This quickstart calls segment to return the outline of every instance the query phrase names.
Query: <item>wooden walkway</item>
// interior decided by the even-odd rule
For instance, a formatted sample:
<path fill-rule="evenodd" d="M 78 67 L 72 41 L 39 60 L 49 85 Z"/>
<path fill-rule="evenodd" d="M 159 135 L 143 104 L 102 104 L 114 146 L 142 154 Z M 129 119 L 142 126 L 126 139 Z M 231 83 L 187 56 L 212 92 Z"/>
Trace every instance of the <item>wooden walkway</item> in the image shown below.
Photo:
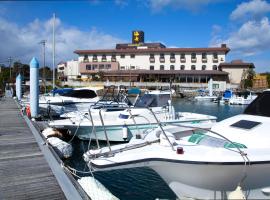
<path fill-rule="evenodd" d="M 51 199 L 66 199 L 65 195 L 61 189 L 52 171 L 44 157 L 35 139 L 26 122 L 20 114 L 17 106 L 13 99 L 0 99 L 0 199 Z"/>

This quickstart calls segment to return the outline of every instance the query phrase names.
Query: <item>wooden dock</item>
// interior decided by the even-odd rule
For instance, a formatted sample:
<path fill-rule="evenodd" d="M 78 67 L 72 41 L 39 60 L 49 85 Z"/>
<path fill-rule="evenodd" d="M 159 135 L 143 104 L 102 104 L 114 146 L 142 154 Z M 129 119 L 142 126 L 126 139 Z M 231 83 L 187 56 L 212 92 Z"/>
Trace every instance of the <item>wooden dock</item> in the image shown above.
<path fill-rule="evenodd" d="M 16 103 L 13 99 L 4 98 L 0 99 L 0 199 L 51 199 L 74 199 L 74 193 L 71 189 L 73 193 L 70 198 L 66 193 L 56 175 L 48 163 L 44 155 L 44 149 L 42 152 L 37 142 L 36 137 L 25 120 L 21 115 Z"/>

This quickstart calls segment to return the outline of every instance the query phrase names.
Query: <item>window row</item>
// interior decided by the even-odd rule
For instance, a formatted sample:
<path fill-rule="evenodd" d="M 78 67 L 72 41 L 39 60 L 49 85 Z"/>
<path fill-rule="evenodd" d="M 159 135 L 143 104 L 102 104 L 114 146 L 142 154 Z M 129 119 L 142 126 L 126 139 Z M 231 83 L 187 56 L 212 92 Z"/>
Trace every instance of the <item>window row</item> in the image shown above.
<path fill-rule="evenodd" d="M 107 62 L 107 57 L 104 53 L 101 57 L 101 61 L 103 62 Z M 98 56 L 94 54 L 92 58 L 92 62 L 97 62 L 98 60 Z M 90 61 L 88 55 L 84 55 L 83 62 L 88 62 Z M 114 55 L 111 55 L 111 62 L 116 62 L 116 55 L 112 54 Z M 135 54 L 130 54 L 130 58 L 134 58 L 133 59 L 135 58 Z M 120 57 L 121 58 L 125 58 L 126 56 L 125 54 L 121 54 Z"/>
<path fill-rule="evenodd" d="M 111 64 L 90 64 L 86 65 L 86 70 L 98 70 L 111 69 Z"/>
<path fill-rule="evenodd" d="M 196 67 L 195 65 L 191 65 L 191 70 L 206 70 L 206 65 L 202 65 L 201 69 L 196 68 Z M 165 70 L 165 66 L 164 65 L 160 65 L 159 68 L 159 70 Z M 155 70 L 155 66 L 154 65 L 150 65 L 149 69 L 151 70 Z M 212 68 L 212 70 L 218 70 L 218 69 L 217 65 L 213 65 Z M 170 65 L 170 70 L 175 70 L 175 66 L 174 65 Z M 181 65 L 180 68 L 180 70 L 185 70 L 185 65 Z"/>
<path fill-rule="evenodd" d="M 192 53 L 191 56 L 191 62 L 195 63 L 196 61 L 197 63 L 197 55 L 196 53 Z M 162 52 L 159 56 L 159 61 L 162 63 L 166 62 L 165 61 L 165 54 L 163 53 Z M 186 61 L 186 54 L 182 53 L 181 55 L 180 53 L 180 62 L 185 63 Z M 170 56 L 170 62 L 173 63 L 176 61 L 176 57 L 175 53 L 171 53 Z M 201 61 L 204 63 L 208 62 L 207 61 L 207 55 L 206 53 L 202 53 Z M 218 54 L 213 52 L 212 57 L 213 62 L 218 62 Z M 154 63 L 155 61 L 155 55 L 151 53 L 149 59 L 150 63 Z M 103 62 L 107 62 L 107 55 L 105 54 L 104 53 L 101 57 L 101 61 Z M 92 57 L 92 62 L 96 62 L 98 61 L 98 57 L 95 53 Z M 88 55 L 84 55 L 83 62 L 88 62 L 90 61 Z M 114 54 L 112 55 L 111 56 L 111 62 L 116 62 L 116 55 Z M 120 58 L 122 59 L 126 58 L 127 55 L 125 54 L 120 54 Z M 135 58 L 135 54 L 129 54 L 130 58 L 134 59 Z M 221 61 L 223 61 L 222 58 Z"/>
<path fill-rule="evenodd" d="M 191 62 L 195 63 L 196 61 L 197 63 L 197 55 L 196 53 L 192 53 L 191 56 Z M 185 63 L 186 61 L 186 56 L 183 52 L 181 55 L 180 53 L 180 62 Z M 212 57 L 213 62 L 218 62 L 218 54 L 213 52 Z M 175 57 L 176 57 L 174 53 L 171 53 L 170 56 L 170 62 L 173 63 L 177 60 L 176 59 Z M 159 57 L 159 61 L 162 63 L 166 62 L 165 61 L 165 56 L 162 52 Z M 206 63 L 207 61 L 207 55 L 206 53 L 202 53 L 202 58 L 201 58 L 203 63 Z M 155 56 L 154 54 L 150 54 L 150 55 L 149 59 L 150 63 L 154 63 L 155 61 Z M 223 59 L 222 60 L 223 62 Z"/>

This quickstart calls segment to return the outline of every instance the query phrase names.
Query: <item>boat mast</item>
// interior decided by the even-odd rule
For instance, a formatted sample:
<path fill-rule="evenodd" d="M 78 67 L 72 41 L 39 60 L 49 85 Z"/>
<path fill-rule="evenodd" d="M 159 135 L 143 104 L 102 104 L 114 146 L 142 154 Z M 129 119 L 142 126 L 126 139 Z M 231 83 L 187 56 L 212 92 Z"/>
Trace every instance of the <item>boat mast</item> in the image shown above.
<path fill-rule="evenodd" d="M 53 15 L 53 90 L 55 87 L 55 12 Z"/>

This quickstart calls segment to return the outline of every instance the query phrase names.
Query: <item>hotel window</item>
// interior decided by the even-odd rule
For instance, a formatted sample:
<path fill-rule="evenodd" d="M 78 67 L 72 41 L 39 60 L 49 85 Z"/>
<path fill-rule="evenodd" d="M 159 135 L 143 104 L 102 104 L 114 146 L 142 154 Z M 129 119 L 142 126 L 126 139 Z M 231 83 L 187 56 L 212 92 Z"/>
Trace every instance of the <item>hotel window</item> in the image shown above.
<path fill-rule="evenodd" d="M 116 62 L 116 55 L 114 53 L 111 57 L 111 62 Z"/>
<path fill-rule="evenodd" d="M 107 58 L 106 60 L 106 55 L 104 53 L 102 56 L 102 62 L 106 62 Z"/>
<path fill-rule="evenodd" d="M 93 60 L 91 61 L 96 62 L 97 62 L 97 55 L 93 55 Z"/>
<path fill-rule="evenodd" d="M 150 70 L 154 70 L 154 66 L 152 64 L 150 67 Z"/>
<path fill-rule="evenodd" d="M 86 65 L 86 70 L 92 70 L 92 66 L 90 65 Z"/>
<path fill-rule="evenodd" d="M 121 70 L 125 70 L 125 66 L 121 66 L 120 68 Z"/>
<path fill-rule="evenodd" d="M 213 70 L 217 70 L 217 68 L 218 70 L 217 65 L 213 65 Z"/>
<path fill-rule="evenodd" d="M 164 65 L 160 65 L 160 70 L 164 70 Z"/>
<path fill-rule="evenodd" d="M 172 53 L 170 55 L 170 62 L 175 63 L 175 55 L 176 54 Z"/>
<path fill-rule="evenodd" d="M 191 70 L 196 70 L 196 66 L 195 65 L 191 65 Z"/>
<path fill-rule="evenodd" d="M 213 62 L 218 62 L 218 54 L 217 53 L 213 53 Z"/>
<path fill-rule="evenodd" d="M 135 54 L 131 54 L 130 57 L 131 58 L 135 58 Z"/>
<path fill-rule="evenodd" d="M 130 66 L 130 69 L 135 70 L 135 66 Z"/>
<path fill-rule="evenodd" d="M 207 54 L 206 53 L 202 53 L 202 62 L 205 62 L 203 63 L 207 62 Z"/>
<path fill-rule="evenodd" d="M 186 62 L 185 54 L 183 52 L 180 56 L 180 61 L 184 63 L 185 62 Z"/>
<path fill-rule="evenodd" d="M 89 62 L 88 55 L 84 55 L 83 62 Z"/>
<path fill-rule="evenodd" d="M 192 53 L 191 56 L 191 62 L 196 62 L 197 61 L 196 58 L 196 53 Z"/>
<path fill-rule="evenodd" d="M 103 70 L 104 68 L 104 64 L 100 64 L 99 67 L 99 69 Z"/>
<path fill-rule="evenodd" d="M 160 55 L 160 62 L 163 63 L 165 62 L 165 57 L 163 53 L 161 54 Z"/>
<path fill-rule="evenodd" d="M 154 54 L 150 54 L 150 55 L 149 59 L 150 63 L 154 63 L 155 61 Z"/>
<path fill-rule="evenodd" d="M 174 70 L 175 66 L 174 68 L 174 65 L 170 65 L 170 70 Z"/>
<path fill-rule="evenodd" d="M 121 58 L 125 58 L 125 54 L 121 54 L 120 56 Z"/>
<path fill-rule="evenodd" d="M 181 70 L 185 70 L 185 65 L 181 65 L 180 68 Z"/>
<path fill-rule="evenodd" d="M 94 70 L 98 69 L 98 65 L 94 64 L 93 66 L 92 64 L 92 70 Z"/>
<path fill-rule="evenodd" d="M 202 65 L 202 70 L 206 70 L 206 65 Z"/>
<path fill-rule="evenodd" d="M 111 69 L 111 64 L 106 64 L 105 67 L 107 69 Z"/>

